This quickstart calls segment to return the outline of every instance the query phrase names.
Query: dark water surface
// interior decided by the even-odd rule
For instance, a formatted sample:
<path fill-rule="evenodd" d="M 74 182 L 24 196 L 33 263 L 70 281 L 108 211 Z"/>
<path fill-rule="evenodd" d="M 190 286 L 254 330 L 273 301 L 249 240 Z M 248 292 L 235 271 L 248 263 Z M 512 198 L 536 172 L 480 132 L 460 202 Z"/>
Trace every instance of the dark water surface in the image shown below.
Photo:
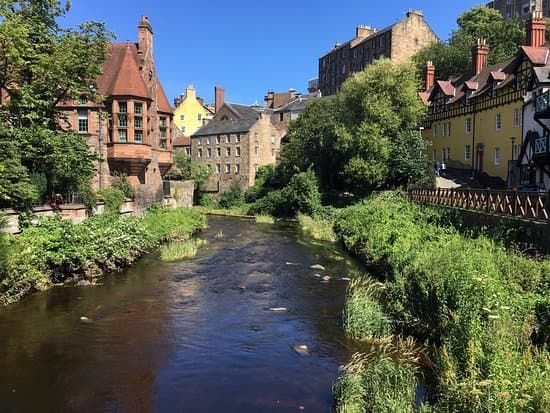
<path fill-rule="evenodd" d="M 209 242 L 200 248 L 195 258 L 174 263 L 161 263 L 154 254 L 117 276 L 106 277 L 98 287 L 62 287 L 28 297 L 20 303 L 0 310 L 0 412 L 240 412 L 330 412 L 332 404 L 331 386 L 338 375 L 338 367 L 348 361 L 353 351 L 341 332 L 340 318 L 347 282 L 335 279 L 323 284 L 314 273 L 344 278 L 356 264 L 335 246 L 308 242 L 296 235 L 296 230 L 287 224 L 267 225 L 240 219 L 209 217 L 209 228 L 200 235 Z M 311 354 L 303 357 L 292 349 L 295 344 L 307 344 Z M 311 270 L 308 266 L 319 263 L 325 265 L 325 272 Z M 271 307 L 287 307 L 287 312 L 270 312 Z"/>

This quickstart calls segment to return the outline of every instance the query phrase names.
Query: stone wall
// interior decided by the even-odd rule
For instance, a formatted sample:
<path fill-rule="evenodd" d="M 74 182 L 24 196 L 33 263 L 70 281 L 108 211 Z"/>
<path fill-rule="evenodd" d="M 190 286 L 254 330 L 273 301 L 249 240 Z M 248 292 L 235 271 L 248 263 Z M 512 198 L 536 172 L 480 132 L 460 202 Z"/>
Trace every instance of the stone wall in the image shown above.
<path fill-rule="evenodd" d="M 163 206 L 168 206 L 173 208 L 182 207 L 191 207 L 193 204 L 194 182 L 190 180 L 186 181 L 164 181 L 165 189 L 165 194 L 163 202 Z"/>

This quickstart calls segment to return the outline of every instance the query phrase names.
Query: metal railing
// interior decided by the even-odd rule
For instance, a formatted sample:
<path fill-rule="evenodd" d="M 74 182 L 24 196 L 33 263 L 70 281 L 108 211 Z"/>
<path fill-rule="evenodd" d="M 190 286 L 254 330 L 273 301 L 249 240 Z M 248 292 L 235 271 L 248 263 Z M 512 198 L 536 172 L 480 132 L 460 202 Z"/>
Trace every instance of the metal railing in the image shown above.
<path fill-rule="evenodd" d="M 482 212 L 493 214 L 518 217 L 525 219 L 540 221 L 550 221 L 550 192 L 543 193 L 512 190 L 506 191 L 485 189 L 443 189 L 411 189 L 410 196 L 411 200 L 421 203 Z"/>

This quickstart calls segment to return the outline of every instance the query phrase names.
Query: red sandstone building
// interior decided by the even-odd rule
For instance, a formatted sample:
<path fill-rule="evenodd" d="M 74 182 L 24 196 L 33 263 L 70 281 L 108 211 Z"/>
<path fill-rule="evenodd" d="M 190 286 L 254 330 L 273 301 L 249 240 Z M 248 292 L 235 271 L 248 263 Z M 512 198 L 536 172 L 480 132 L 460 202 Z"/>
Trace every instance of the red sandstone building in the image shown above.
<path fill-rule="evenodd" d="M 106 99 L 100 104 L 88 101 L 84 97 L 77 101 L 62 104 L 67 116 L 68 127 L 85 136 L 92 151 L 100 156 L 93 184 L 95 189 L 109 187 L 111 175 L 118 173 L 127 175 L 129 180 L 136 190 L 138 197 L 148 203 L 162 199 L 162 183 L 163 177 L 172 165 L 172 155 L 173 113 L 168 100 L 156 73 L 153 55 L 153 30 L 147 17 L 143 16 L 138 25 L 138 43 L 117 43 L 109 45 L 109 54 L 103 65 L 103 74 L 97 79 L 98 93 Z"/>

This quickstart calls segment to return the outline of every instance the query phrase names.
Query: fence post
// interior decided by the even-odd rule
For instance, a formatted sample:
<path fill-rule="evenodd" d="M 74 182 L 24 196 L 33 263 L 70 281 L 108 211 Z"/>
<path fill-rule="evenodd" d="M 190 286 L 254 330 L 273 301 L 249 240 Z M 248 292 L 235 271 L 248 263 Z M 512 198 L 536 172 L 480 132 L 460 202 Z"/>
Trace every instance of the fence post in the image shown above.
<path fill-rule="evenodd" d="M 517 208 L 518 196 L 518 192 L 517 188 L 514 187 L 512 191 L 513 201 L 512 208 L 512 212 L 513 216 L 516 216 L 517 214 Z"/>
<path fill-rule="evenodd" d="M 491 190 L 492 189 L 488 188 L 486 190 L 486 199 L 485 212 L 488 213 L 489 211 L 490 200 Z"/>
<path fill-rule="evenodd" d="M 440 195 L 441 190 L 439 187 L 437 190 L 437 205 L 440 205 L 441 193 Z"/>

